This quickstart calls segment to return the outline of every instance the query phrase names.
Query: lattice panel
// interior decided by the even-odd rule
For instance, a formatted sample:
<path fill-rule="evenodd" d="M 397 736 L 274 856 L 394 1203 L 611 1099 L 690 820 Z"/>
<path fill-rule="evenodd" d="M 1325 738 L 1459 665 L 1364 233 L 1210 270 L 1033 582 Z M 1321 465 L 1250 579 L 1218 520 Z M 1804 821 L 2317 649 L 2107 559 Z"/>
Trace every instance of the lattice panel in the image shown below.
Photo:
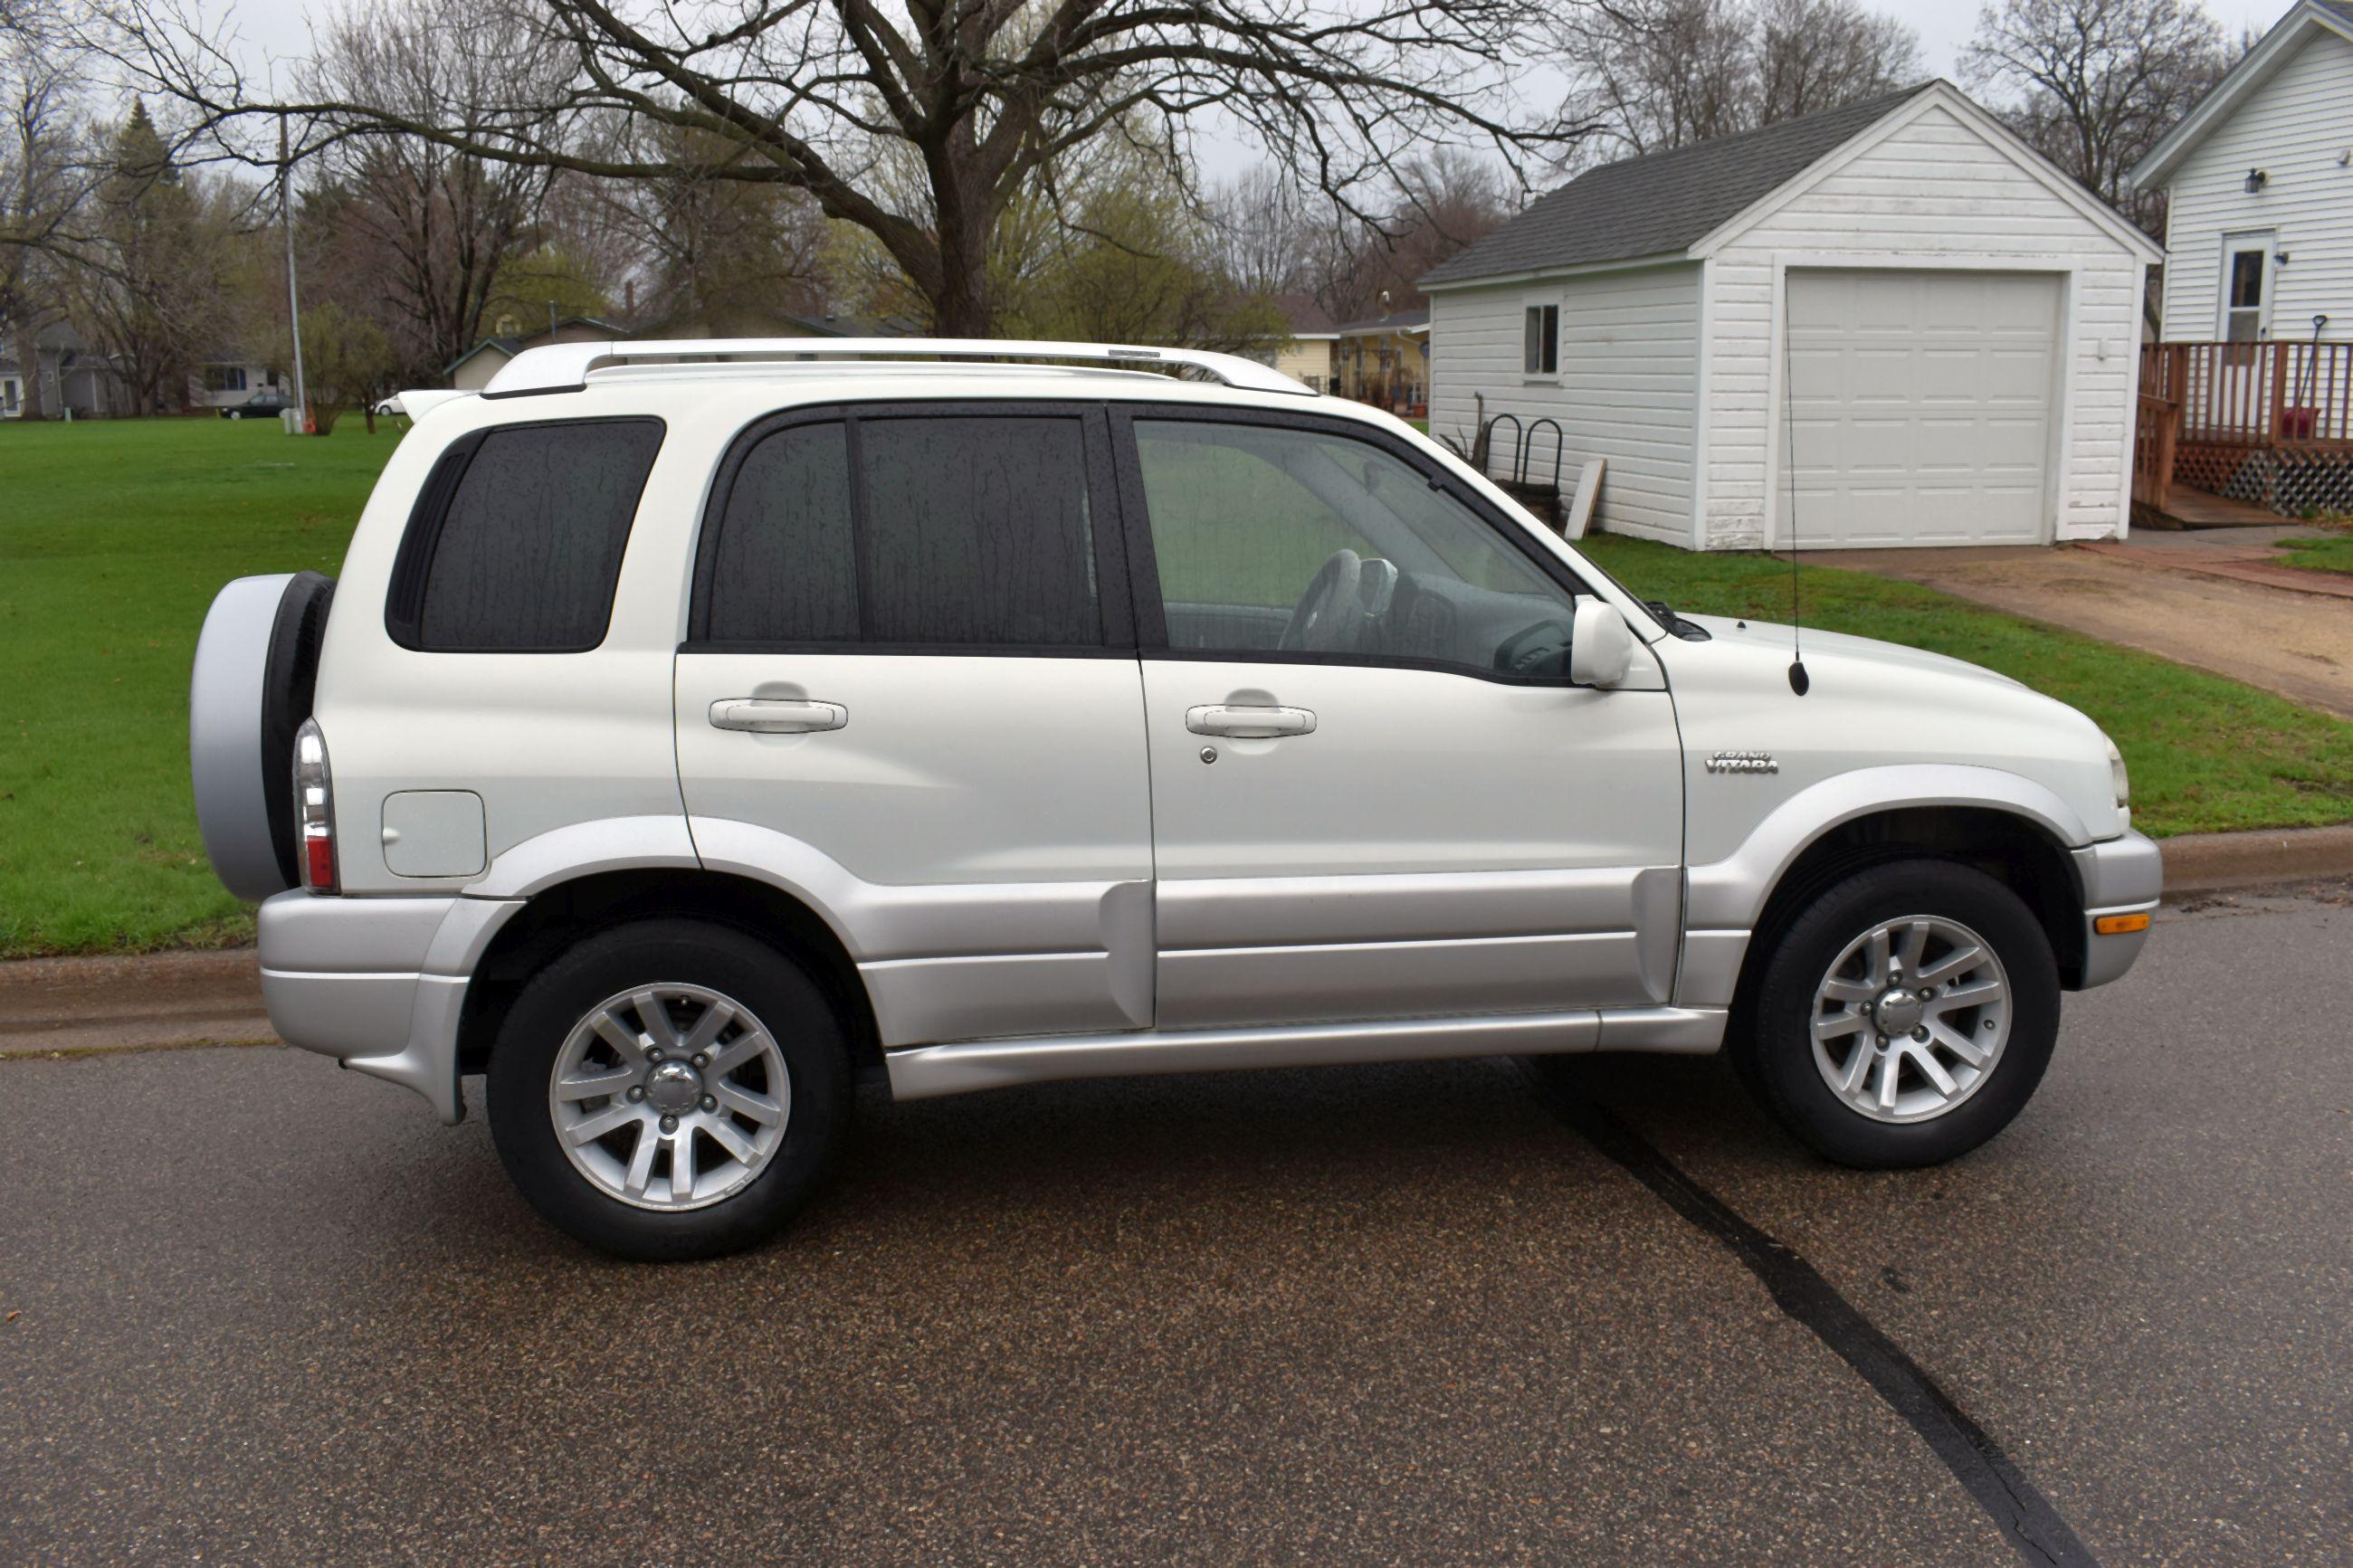
<path fill-rule="evenodd" d="M 2353 515 L 2353 451 L 2298 451 L 2291 449 L 2276 453 L 2276 470 L 2274 479 L 2273 509 L 2290 516 L 2302 517 L 2308 513 Z"/>
<path fill-rule="evenodd" d="M 2176 447 L 2172 483 L 2261 505 L 2265 474 L 2259 459 L 2263 454 L 2243 447 L 2212 445 L 2184 440 Z"/>

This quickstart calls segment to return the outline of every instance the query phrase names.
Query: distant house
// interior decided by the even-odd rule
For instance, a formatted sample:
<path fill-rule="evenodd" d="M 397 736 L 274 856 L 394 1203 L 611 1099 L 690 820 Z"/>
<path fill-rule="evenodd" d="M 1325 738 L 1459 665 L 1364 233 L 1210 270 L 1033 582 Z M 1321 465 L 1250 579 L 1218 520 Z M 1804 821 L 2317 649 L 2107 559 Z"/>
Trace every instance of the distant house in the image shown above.
<path fill-rule="evenodd" d="M 112 361 L 92 348 L 67 324 L 56 323 L 37 332 L 38 366 L 31 373 L 10 355 L 16 348 L 16 332 L 5 323 L 0 323 L 0 418 L 21 419 L 27 410 L 30 376 L 36 373 L 43 416 L 58 419 L 69 408 L 76 418 L 126 416 L 132 409 L 131 398 Z"/>
<path fill-rule="evenodd" d="M 188 401 L 191 407 L 220 408 L 240 405 L 260 391 L 291 391 L 291 374 L 234 348 L 222 348 L 206 354 L 191 384 Z"/>
<path fill-rule="evenodd" d="M 484 338 L 443 369 L 451 387 L 460 390 L 478 391 L 488 384 L 496 372 L 523 348 L 546 343 L 566 343 L 630 336 L 624 328 L 594 317 L 578 316 L 562 320 L 550 327 L 532 332 L 496 335 Z"/>
<path fill-rule="evenodd" d="M 1328 389 L 1338 395 L 1409 414 L 1421 409 L 1429 398 L 1430 353 L 1430 309 L 1422 307 L 1342 323 L 1334 329 L 1335 376 Z"/>
<path fill-rule="evenodd" d="M 1311 294 L 1288 293 L 1273 297 L 1272 303 L 1282 316 L 1288 336 L 1261 356 L 1275 369 L 1320 393 L 1332 385 L 1335 369 L 1336 323 Z"/>
<path fill-rule="evenodd" d="M 2326 316 L 2322 342 L 2353 342 L 2353 0 L 2305 0 L 2284 16 L 2132 173 L 2137 186 L 2168 193 L 2168 232 L 2159 337 L 2165 342 L 2309 340 L 2316 316 Z"/>
<path fill-rule="evenodd" d="M 1420 280 L 1433 302 L 1431 430 L 1467 440 L 1490 419 L 1489 471 L 1550 481 L 1557 430 L 1564 488 L 1595 458 L 1607 459 L 1599 525 L 1692 548 L 2021 543 L 2123 535 L 2128 525 L 2141 282 L 2161 253 L 2146 236 L 1941 80 L 1757 132 L 1595 168 L 1556 190 Z"/>
<path fill-rule="evenodd" d="M 816 338 L 902 336 L 906 331 L 894 324 L 830 315 L 819 317 L 754 309 L 726 309 L 684 312 L 632 326 L 590 317 L 574 317 L 533 333 L 486 338 L 444 369 L 452 388 L 479 391 L 512 358 L 527 347 L 614 339 Z"/>

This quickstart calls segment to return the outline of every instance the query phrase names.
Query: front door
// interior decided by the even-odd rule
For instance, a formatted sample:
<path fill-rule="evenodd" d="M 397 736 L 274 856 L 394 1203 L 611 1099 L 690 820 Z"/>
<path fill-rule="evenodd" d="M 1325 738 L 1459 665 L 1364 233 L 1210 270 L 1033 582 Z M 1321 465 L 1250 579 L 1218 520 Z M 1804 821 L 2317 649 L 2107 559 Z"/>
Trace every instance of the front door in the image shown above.
<path fill-rule="evenodd" d="M 1141 702 L 1103 416 L 1067 405 L 871 405 L 797 413 L 751 427 L 723 460 L 707 510 L 687 642 L 677 658 L 674 715 L 681 786 L 697 849 L 707 868 L 755 876 L 797 891 L 837 921 L 868 986 L 886 1047 L 981 1037 L 1136 1028 L 1151 1024 L 1150 837 Z"/>
<path fill-rule="evenodd" d="M 1412 1016 L 1453 1016 L 1661 1004 L 1670 997 L 1680 915 L 1682 773 L 1671 700 L 1665 689 L 1583 689 L 1567 679 L 1575 584 L 1424 455 L 1335 421 L 1176 411 L 1115 416 L 1130 521 L 1154 801 L 1160 1026 L 1250 1026 Z"/>

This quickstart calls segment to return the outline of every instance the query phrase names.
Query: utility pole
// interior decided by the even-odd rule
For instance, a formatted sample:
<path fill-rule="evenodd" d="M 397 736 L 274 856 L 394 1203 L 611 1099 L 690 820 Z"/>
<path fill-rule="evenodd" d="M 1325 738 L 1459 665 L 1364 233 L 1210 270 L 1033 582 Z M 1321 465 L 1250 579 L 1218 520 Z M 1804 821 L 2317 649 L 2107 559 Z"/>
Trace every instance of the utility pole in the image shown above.
<path fill-rule="evenodd" d="M 294 243 L 290 212 L 291 176 L 286 116 L 281 113 L 279 138 L 281 213 L 286 245 L 287 276 L 293 361 L 295 403 L 302 434 L 309 434 L 311 427 L 300 332 L 300 313 Z"/>

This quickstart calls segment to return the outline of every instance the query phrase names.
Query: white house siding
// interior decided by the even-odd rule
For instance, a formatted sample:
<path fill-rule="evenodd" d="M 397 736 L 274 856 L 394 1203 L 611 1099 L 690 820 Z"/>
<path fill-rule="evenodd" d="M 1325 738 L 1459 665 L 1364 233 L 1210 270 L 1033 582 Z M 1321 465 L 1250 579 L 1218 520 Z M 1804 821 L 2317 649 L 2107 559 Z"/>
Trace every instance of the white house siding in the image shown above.
<path fill-rule="evenodd" d="M 2324 34 L 2308 40 L 2183 160 L 2169 184 L 2168 256 L 2163 298 L 2163 336 L 2173 342 L 2210 341 L 2219 337 L 2222 237 L 2270 229 L 2289 262 L 2273 269 L 2272 336 L 2306 339 L 2315 313 L 2331 317 L 2323 339 L 2353 342 L 2353 167 L 2338 162 L 2353 145 L 2353 42 Z M 2250 195 L 2244 183 L 2253 168 L 2270 175 L 2263 191 Z"/>
<path fill-rule="evenodd" d="M 1705 474 L 1700 535 L 1707 548 L 1753 548 L 1767 544 L 1769 444 L 1779 438 L 1770 421 L 1778 267 L 1894 268 L 1956 264 L 2003 271 L 2063 269 L 2063 384 L 2053 395 L 2065 439 L 2053 457 L 2059 493 L 2055 534 L 2060 539 L 2107 536 L 2123 527 L 2137 373 L 2137 326 L 2143 263 L 2114 236 L 2053 192 L 1950 110 L 1933 102 L 1860 154 L 1841 164 L 1754 226 L 1733 237 L 1711 256 Z"/>
<path fill-rule="evenodd" d="M 1592 273 L 1540 282 L 1482 285 L 1432 294 L 1430 430 L 1467 444 L 1478 420 L 1475 394 L 1483 393 L 1486 416 L 1508 413 L 1528 426 L 1546 416 L 1559 422 L 1564 437 L 1563 485 L 1571 488 L 1583 463 L 1598 455 L 1609 464 L 1597 514 L 1600 525 L 1610 531 L 1690 543 L 1701 268 L 1683 264 Z M 1560 374 L 1556 379 L 1524 376 L 1524 309 L 1546 300 L 1561 304 Z M 1530 458 L 1533 477 L 1549 478 L 1551 448 L 1548 430 Z M 1503 478 L 1509 456 L 1499 451 L 1489 467 Z"/>

